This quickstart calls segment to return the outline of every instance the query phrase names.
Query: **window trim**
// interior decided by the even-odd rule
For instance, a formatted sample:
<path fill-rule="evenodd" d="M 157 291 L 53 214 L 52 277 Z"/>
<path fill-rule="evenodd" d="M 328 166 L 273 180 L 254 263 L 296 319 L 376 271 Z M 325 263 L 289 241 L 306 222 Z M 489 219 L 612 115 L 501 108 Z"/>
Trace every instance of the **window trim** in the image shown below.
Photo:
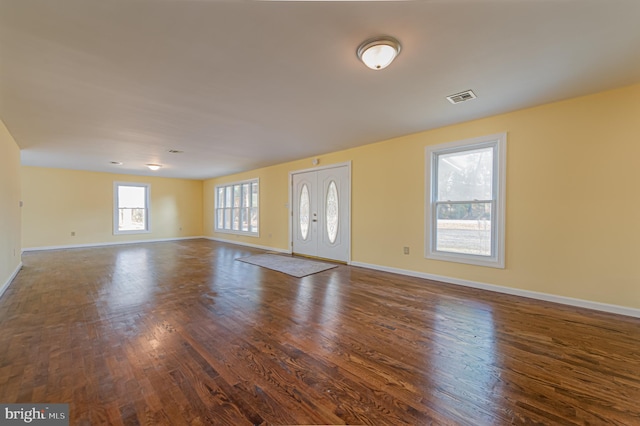
<path fill-rule="evenodd" d="M 215 233 L 222 233 L 255 237 L 259 237 L 261 228 L 260 223 L 260 199 L 261 195 L 260 186 L 260 178 L 254 178 L 238 181 L 230 182 L 222 184 L 216 185 L 214 189 L 214 216 L 213 218 L 214 224 L 213 228 Z M 257 183 L 258 193 L 257 216 L 258 226 L 257 224 L 258 231 L 248 231 L 218 228 L 217 216 L 218 216 L 218 193 L 219 188 L 233 187 L 237 185 L 249 184 L 250 189 L 253 183 Z M 253 206 L 249 206 L 249 212 Z M 240 209 L 247 208 L 241 206 Z"/>
<path fill-rule="evenodd" d="M 151 233 L 151 216 L 150 212 L 151 208 L 150 199 L 150 189 L 151 185 L 149 183 L 131 182 L 114 181 L 113 186 L 114 207 L 113 208 L 113 235 L 144 234 Z M 123 231 L 119 230 L 119 203 L 118 188 L 122 186 L 142 187 L 145 188 L 145 220 L 146 228 L 142 230 L 127 230 Z"/>
<path fill-rule="evenodd" d="M 437 260 L 505 269 L 505 232 L 506 198 L 506 175 L 507 133 L 502 133 L 495 134 L 429 146 L 425 147 L 425 258 Z M 436 161 L 438 155 L 479 149 L 493 146 L 494 151 L 493 166 L 493 177 L 494 193 L 491 200 L 495 203 L 495 214 L 492 214 L 492 256 L 485 256 L 459 253 L 443 252 L 435 250 L 436 224 L 435 219 L 435 206 L 437 194 L 437 179 L 433 175 L 437 170 Z"/>

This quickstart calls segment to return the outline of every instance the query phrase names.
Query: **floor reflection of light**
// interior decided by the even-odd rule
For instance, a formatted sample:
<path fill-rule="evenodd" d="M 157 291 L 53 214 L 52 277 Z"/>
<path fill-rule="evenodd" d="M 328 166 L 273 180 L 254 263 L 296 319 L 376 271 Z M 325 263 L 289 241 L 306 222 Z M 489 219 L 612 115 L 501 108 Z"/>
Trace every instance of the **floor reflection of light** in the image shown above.
<path fill-rule="evenodd" d="M 107 304 L 111 310 L 129 308 L 142 305 L 151 300 L 155 291 L 155 282 L 151 273 L 149 264 L 148 253 L 146 249 L 142 248 L 136 248 L 134 249 L 119 251 L 116 257 L 114 270 L 110 286 L 107 289 Z"/>
<path fill-rule="evenodd" d="M 339 319 L 340 305 L 341 298 L 339 292 L 340 281 L 339 280 L 337 271 L 332 271 L 326 286 L 324 297 L 322 315 L 323 326 L 333 332 Z"/>
<path fill-rule="evenodd" d="M 299 280 L 295 297 L 293 301 L 293 310 L 292 321 L 287 331 L 294 337 L 304 340 L 309 350 L 317 354 L 332 352 L 330 342 L 334 340 L 340 321 L 340 280 L 335 272 L 328 276 L 308 276 Z"/>
<path fill-rule="evenodd" d="M 323 326 L 331 326 L 336 320 L 340 306 L 339 281 L 337 274 L 333 271 L 327 281 L 311 276 L 304 277 L 300 281 L 294 305 L 294 318 L 304 323 L 316 323 Z"/>
<path fill-rule="evenodd" d="M 451 402 L 465 401 L 478 405 L 478 421 L 482 418 L 491 418 L 495 404 L 491 403 L 500 396 L 500 383 L 496 367 L 495 329 L 492 309 L 488 306 L 445 302 L 436 305 L 434 328 L 434 352 L 429 356 L 434 370 L 430 378 L 433 382 L 433 387 L 442 389 Z"/>
<path fill-rule="evenodd" d="M 209 292 L 203 295 L 203 299 L 216 315 L 232 315 L 240 310 L 244 313 L 243 320 L 238 326 L 243 328 L 250 325 L 255 325 L 259 318 L 263 298 L 264 286 L 263 281 L 265 273 L 264 268 L 236 260 L 251 255 L 247 253 L 240 253 L 235 249 L 219 248 L 212 258 L 212 267 L 207 288 Z"/>
<path fill-rule="evenodd" d="M 314 287 L 313 282 L 313 277 L 307 276 L 308 277 L 301 278 L 298 287 L 296 298 L 294 305 L 294 318 L 304 323 L 309 322 L 309 316 L 313 310 L 313 291 Z"/>

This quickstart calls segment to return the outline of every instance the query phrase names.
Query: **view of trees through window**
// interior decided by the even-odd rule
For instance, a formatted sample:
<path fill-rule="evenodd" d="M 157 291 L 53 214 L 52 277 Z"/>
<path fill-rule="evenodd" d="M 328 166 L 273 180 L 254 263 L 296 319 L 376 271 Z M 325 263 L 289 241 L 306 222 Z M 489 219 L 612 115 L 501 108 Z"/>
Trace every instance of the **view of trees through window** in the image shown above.
<path fill-rule="evenodd" d="M 257 234 L 259 225 L 259 212 L 258 208 L 259 200 L 259 189 L 258 180 L 235 183 L 216 187 L 215 214 L 215 227 L 217 231 Z"/>
<path fill-rule="evenodd" d="M 147 230 L 147 192 L 148 188 L 145 186 L 137 186 L 122 184 L 117 184 L 117 212 L 118 216 L 117 225 L 118 232 L 135 231 L 143 231 Z"/>
<path fill-rule="evenodd" d="M 487 256 L 492 256 L 491 228 L 493 205 L 493 147 L 437 154 L 437 199 L 435 203 L 436 213 L 436 250 L 440 251 Z"/>

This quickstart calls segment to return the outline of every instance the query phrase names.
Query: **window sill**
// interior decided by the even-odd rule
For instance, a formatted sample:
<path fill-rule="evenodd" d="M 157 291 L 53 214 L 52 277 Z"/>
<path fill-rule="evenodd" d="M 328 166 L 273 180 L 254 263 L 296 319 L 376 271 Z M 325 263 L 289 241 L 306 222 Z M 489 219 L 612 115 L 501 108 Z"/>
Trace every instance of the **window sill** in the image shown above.
<path fill-rule="evenodd" d="M 482 257 L 482 256 L 469 255 L 449 253 L 431 252 L 424 257 L 428 259 L 457 263 L 488 267 L 500 269 L 504 269 L 505 267 L 504 259 Z"/>

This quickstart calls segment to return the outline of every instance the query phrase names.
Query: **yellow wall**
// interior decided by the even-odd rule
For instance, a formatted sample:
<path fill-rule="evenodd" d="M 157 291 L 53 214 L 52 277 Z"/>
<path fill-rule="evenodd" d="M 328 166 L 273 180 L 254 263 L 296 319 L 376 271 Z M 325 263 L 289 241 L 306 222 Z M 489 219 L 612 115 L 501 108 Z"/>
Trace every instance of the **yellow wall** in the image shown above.
<path fill-rule="evenodd" d="M 0 292 L 19 266 L 21 259 L 21 216 L 19 204 L 20 200 L 20 151 L 13 138 L 0 119 Z"/>
<path fill-rule="evenodd" d="M 637 259 L 640 236 L 640 200 L 637 196 L 640 180 L 640 85 L 628 87 L 428 131 L 319 157 L 322 165 L 352 160 L 352 261 L 426 273 L 573 298 L 640 309 L 640 263 Z M 426 146 L 500 132 L 508 132 L 506 242 L 506 269 L 498 269 L 424 259 L 424 159 Z M 240 174 L 204 181 L 204 231 L 207 236 L 288 250 L 288 172 L 312 167 L 310 158 Z M 260 177 L 260 237 L 238 237 L 213 232 L 214 188 L 216 184 Z M 402 246 L 411 246 L 411 255 L 403 255 Z"/>
<path fill-rule="evenodd" d="M 22 170 L 23 218 L 23 247 L 30 248 L 104 243 L 114 243 L 130 241 L 202 236 L 202 181 L 138 176 L 24 166 Z M 150 216 L 151 232 L 142 234 L 113 235 L 113 181 L 150 183 Z M 75 236 L 71 236 L 71 232 L 75 232 Z"/>

